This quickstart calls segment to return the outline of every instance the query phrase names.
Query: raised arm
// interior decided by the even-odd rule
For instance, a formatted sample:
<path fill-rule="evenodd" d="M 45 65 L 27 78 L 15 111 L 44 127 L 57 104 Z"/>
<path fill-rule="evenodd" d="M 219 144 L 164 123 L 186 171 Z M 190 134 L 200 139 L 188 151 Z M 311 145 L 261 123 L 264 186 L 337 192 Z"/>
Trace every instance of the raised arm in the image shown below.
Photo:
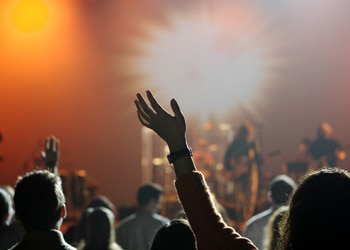
<path fill-rule="evenodd" d="M 170 162 L 173 163 L 176 176 L 176 187 L 180 201 L 185 211 L 192 229 L 196 236 L 198 249 L 205 250 L 213 249 L 222 250 L 226 249 L 253 250 L 257 250 L 251 241 L 243 237 L 232 228 L 227 226 L 216 209 L 208 187 L 205 182 L 203 175 L 197 171 L 194 163 L 192 159 L 192 155 L 187 144 L 186 135 L 186 122 L 177 102 L 173 98 L 170 103 L 173 115 L 164 110 L 155 99 L 150 91 L 146 92 L 150 107 L 146 102 L 142 95 L 138 93 L 135 103 L 139 120 L 143 125 L 157 133 L 168 145 L 170 152 Z"/>

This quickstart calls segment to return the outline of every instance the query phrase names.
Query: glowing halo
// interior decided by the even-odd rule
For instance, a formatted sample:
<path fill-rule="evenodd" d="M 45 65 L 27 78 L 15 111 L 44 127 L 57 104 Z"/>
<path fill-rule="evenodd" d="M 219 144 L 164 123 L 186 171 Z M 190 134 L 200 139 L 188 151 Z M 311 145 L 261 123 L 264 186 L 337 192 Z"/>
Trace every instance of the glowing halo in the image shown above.
<path fill-rule="evenodd" d="M 162 94 L 170 98 L 175 97 L 181 101 L 182 106 L 195 113 L 201 112 L 204 117 L 211 113 L 222 114 L 231 107 L 239 103 L 244 105 L 252 101 L 260 87 L 271 77 L 271 45 L 269 36 L 266 32 L 266 22 L 255 10 L 246 6 L 205 6 L 190 12 L 173 12 L 168 14 L 168 24 L 143 24 L 149 38 L 136 40 L 134 46 L 138 52 L 128 58 L 130 64 L 124 70 L 130 74 L 142 76 L 140 81 L 151 89 L 160 90 Z"/>

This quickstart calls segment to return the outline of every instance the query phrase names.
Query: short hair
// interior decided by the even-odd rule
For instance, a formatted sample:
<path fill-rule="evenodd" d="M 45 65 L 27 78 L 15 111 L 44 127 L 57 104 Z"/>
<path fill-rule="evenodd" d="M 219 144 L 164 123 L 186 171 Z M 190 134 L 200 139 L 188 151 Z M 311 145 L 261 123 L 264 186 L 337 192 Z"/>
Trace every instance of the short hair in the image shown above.
<path fill-rule="evenodd" d="M 1 223 L 0 225 L 4 224 L 6 221 L 7 216 L 10 214 L 10 210 L 12 206 L 12 201 L 10 196 L 4 189 L 0 188 L 0 223 Z"/>
<path fill-rule="evenodd" d="M 164 225 L 158 230 L 153 240 L 150 250 L 161 250 L 165 249 L 170 250 L 176 250 L 180 249 L 187 250 L 197 250 L 196 243 L 196 239 L 192 230 L 189 224 L 186 220 L 182 219 L 175 219 L 170 222 Z"/>
<path fill-rule="evenodd" d="M 296 184 L 293 179 L 286 175 L 279 175 L 277 176 L 271 180 L 269 189 L 271 193 L 271 197 L 273 201 L 275 204 L 284 205 L 288 202 L 290 196 L 294 190 L 296 186 Z"/>
<path fill-rule="evenodd" d="M 65 197 L 62 188 L 62 183 L 60 177 L 46 170 L 37 170 L 28 173 L 24 176 L 18 178 L 15 189 L 14 202 L 17 217 L 27 231 L 53 229 L 56 225 L 60 218 L 60 210 L 65 203 Z"/>
<path fill-rule="evenodd" d="M 145 205 L 150 204 L 148 203 L 152 200 L 159 200 L 160 197 L 163 192 L 163 188 L 159 185 L 155 183 L 147 183 L 140 186 L 137 193 L 137 200 L 138 204 L 142 206 Z"/>

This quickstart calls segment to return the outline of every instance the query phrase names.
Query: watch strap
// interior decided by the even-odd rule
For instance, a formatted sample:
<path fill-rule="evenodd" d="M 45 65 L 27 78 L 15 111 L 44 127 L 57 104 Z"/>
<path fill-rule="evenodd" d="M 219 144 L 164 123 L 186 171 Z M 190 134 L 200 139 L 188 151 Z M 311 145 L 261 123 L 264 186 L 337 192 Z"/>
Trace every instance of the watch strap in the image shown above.
<path fill-rule="evenodd" d="M 174 152 L 172 152 L 168 155 L 167 156 L 168 160 L 170 164 L 174 163 L 177 159 L 188 156 L 192 156 L 193 155 L 192 150 L 191 148 L 185 148 Z"/>

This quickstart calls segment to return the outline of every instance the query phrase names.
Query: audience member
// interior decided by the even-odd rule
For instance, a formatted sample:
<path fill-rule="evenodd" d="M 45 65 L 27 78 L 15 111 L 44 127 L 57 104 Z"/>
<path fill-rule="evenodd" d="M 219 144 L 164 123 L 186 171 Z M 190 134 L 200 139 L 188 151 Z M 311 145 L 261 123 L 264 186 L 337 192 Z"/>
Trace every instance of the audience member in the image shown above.
<path fill-rule="evenodd" d="M 15 189 L 14 202 L 15 206 L 16 216 L 25 229 L 26 232 L 22 240 L 11 248 L 12 250 L 30 249 L 45 250 L 49 249 L 56 250 L 73 250 L 75 248 L 66 243 L 61 232 L 59 230 L 63 220 L 66 216 L 65 197 L 63 193 L 61 180 L 59 176 L 55 174 L 57 171 L 58 149 L 59 141 L 54 137 L 46 139 L 46 155 L 45 157 L 47 165 L 52 172 L 45 170 L 39 170 L 28 173 L 22 177 L 18 178 Z"/>
<path fill-rule="evenodd" d="M 270 208 L 257 214 L 252 217 L 246 222 L 245 229 L 242 234 L 244 236 L 250 239 L 259 249 L 263 249 L 263 243 L 265 236 L 264 229 L 268 223 L 269 219 L 273 212 L 282 206 L 287 204 L 289 197 L 292 193 L 296 186 L 295 182 L 291 178 L 286 175 L 279 175 L 271 180 L 268 195 L 268 199 L 271 204 Z"/>
<path fill-rule="evenodd" d="M 88 250 L 123 250 L 115 241 L 115 228 L 114 224 L 115 220 L 114 213 L 109 209 L 102 207 L 96 207 L 94 208 L 88 208 L 86 212 L 86 235 L 83 246 L 82 246 L 77 249 Z"/>
<path fill-rule="evenodd" d="M 150 91 L 146 91 L 151 107 L 146 103 L 141 94 L 137 94 L 137 98 L 135 102 L 140 123 L 156 132 L 167 144 L 170 151 L 168 158 L 169 162 L 174 165 L 176 179 L 175 183 L 178 195 L 197 241 L 197 248 L 203 250 L 212 250 L 231 249 L 250 250 L 257 249 L 250 240 L 242 236 L 234 229 L 230 227 L 224 222 L 216 209 L 209 189 L 202 174 L 196 170 L 192 157 L 192 152 L 187 145 L 186 134 L 186 122 L 175 99 L 171 100 L 171 107 L 175 115 L 173 116 L 165 111 L 157 102 Z"/>
<path fill-rule="evenodd" d="M 290 201 L 289 209 L 281 224 L 281 240 L 278 244 L 278 249 L 288 250 L 325 249 L 349 249 L 350 243 L 350 212 L 350 191 L 350 172 L 336 168 L 325 168 L 323 169 L 309 173 L 302 178 Z"/>
<path fill-rule="evenodd" d="M 196 240 L 194 235 L 187 220 L 181 219 L 175 219 L 161 227 L 157 232 L 152 243 L 150 250 L 197 250 L 196 244 Z"/>
<path fill-rule="evenodd" d="M 163 192 L 162 187 L 154 183 L 148 183 L 140 186 L 137 193 L 137 199 L 139 210 L 135 213 L 130 215 L 122 220 L 116 230 L 116 235 L 117 243 L 123 248 L 127 250 L 148 250 L 157 230 L 166 223 L 169 223 L 169 219 L 157 214 L 160 207 L 160 199 Z"/>
<path fill-rule="evenodd" d="M 13 221 L 12 220 L 13 215 L 12 200 L 9 194 L 4 189 L 0 188 L 0 217 L 1 221 L 0 228 L 0 250 L 6 250 L 21 240 L 22 236 L 22 234 L 17 233 L 17 232 L 16 228 L 12 225 Z"/>
<path fill-rule="evenodd" d="M 269 219 L 269 221 L 266 226 L 264 230 L 265 240 L 264 238 L 263 246 L 264 247 L 260 249 L 267 250 L 273 250 L 277 249 L 277 242 L 279 241 L 281 233 L 280 228 L 280 222 L 287 212 L 289 208 L 288 206 L 281 206 L 280 208 L 274 211 L 274 212 Z"/>
<path fill-rule="evenodd" d="M 16 185 L 14 199 L 16 212 L 16 216 L 24 227 L 26 232 L 21 242 L 20 242 L 11 249 L 17 250 L 24 249 L 75 249 L 64 241 L 62 233 L 59 230 L 62 222 L 66 215 L 65 200 L 59 176 L 52 173 L 47 170 L 38 170 L 26 174 L 25 176 L 19 178 Z"/>
<path fill-rule="evenodd" d="M 80 218 L 78 222 L 78 223 L 69 226 L 64 235 L 65 240 L 70 244 L 74 245 L 75 246 L 79 245 L 81 241 L 85 239 L 86 235 L 86 224 L 87 210 L 91 208 L 102 207 L 109 209 L 114 215 L 115 213 L 115 207 L 113 203 L 108 199 L 108 197 L 101 195 L 94 197 L 86 206 L 83 210 Z"/>
<path fill-rule="evenodd" d="M 21 224 L 15 219 L 14 213 L 13 201 L 14 189 L 9 186 L 4 186 L 0 188 L 0 216 L 1 220 L 0 229 L 0 250 L 6 250 L 8 249 L 17 243 L 22 239 L 25 232 Z"/>

